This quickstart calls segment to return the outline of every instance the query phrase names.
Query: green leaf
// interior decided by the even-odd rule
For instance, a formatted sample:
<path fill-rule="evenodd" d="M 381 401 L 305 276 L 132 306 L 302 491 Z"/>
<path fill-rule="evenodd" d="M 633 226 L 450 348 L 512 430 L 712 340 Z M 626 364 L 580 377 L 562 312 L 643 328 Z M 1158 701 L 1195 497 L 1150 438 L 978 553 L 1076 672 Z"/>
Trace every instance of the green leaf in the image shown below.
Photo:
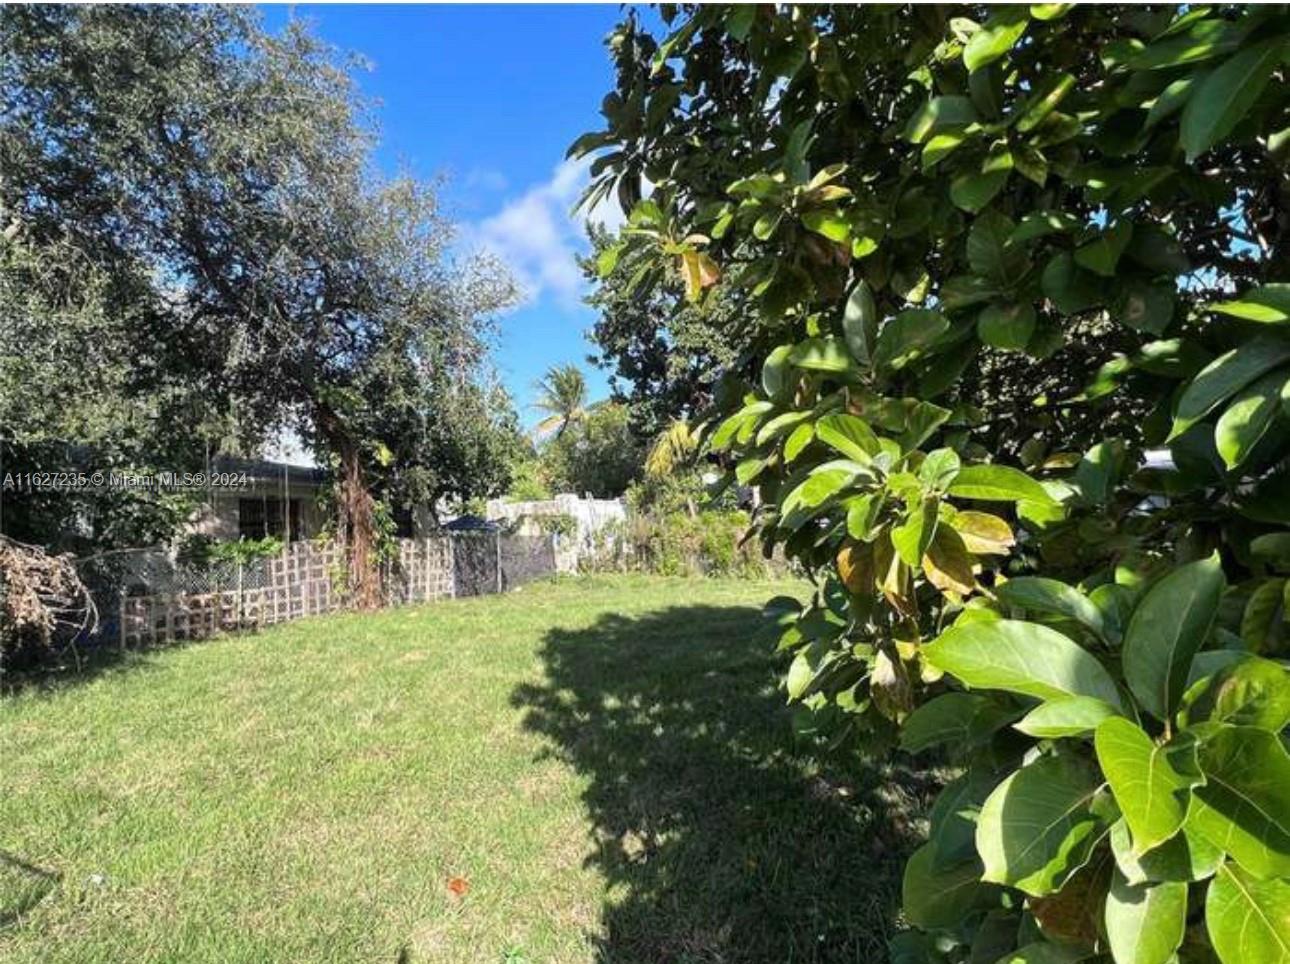
<path fill-rule="evenodd" d="M 1072 3 L 1049 3 L 1045 4 L 1033 4 L 1029 6 L 1029 14 L 1034 19 L 1042 21 L 1049 21 L 1060 19 L 1076 5 Z"/>
<path fill-rule="evenodd" d="M 1013 221 L 997 211 L 991 210 L 980 215 L 974 222 L 969 232 L 966 247 L 967 258 L 970 266 L 975 273 L 1000 283 L 1005 284 L 1024 272 L 1027 266 L 1027 261 L 1021 248 L 1013 245 L 1010 240 L 1015 228 Z"/>
<path fill-rule="evenodd" d="M 950 187 L 950 197 L 952 202 L 961 209 L 975 214 L 985 208 L 1002 189 L 1008 178 L 1009 170 L 996 170 L 988 172 L 962 174 L 952 180 Z"/>
<path fill-rule="evenodd" d="M 804 693 L 809 686 L 814 676 L 814 672 L 805 652 L 799 652 L 790 666 L 786 679 L 787 692 L 790 700 L 796 700 Z"/>
<path fill-rule="evenodd" d="M 1199 747 L 1199 762 L 1207 782 L 1193 789 L 1192 823 L 1208 840 L 1231 856 L 1243 869 L 1260 878 L 1290 875 L 1290 759 L 1277 734 L 1252 726 L 1208 725 Z"/>
<path fill-rule="evenodd" d="M 843 319 L 843 330 L 846 343 L 853 356 L 863 364 L 870 363 L 877 335 L 879 318 L 872 292 L 865 280 L 859 280 L 852 290 L 845 307 Z"/>
<path fill-rule="evenodd" d="M 995 11 L 970 38 L 963 51 L 963 61 L 969 73 L 997 60 L 1011 50 L 1024 33 L 1028 24 L 1027 9 L 1021 5 L 996 7 Z"/>
<path fill-rule="evenodd" d="M 1253 338 L 1218 357 L 1195 376 L 1179 401 L 1168 441 L 1178 437 L 1218 405 L 1267 372 L 1290 360 L 1290 340 L 1265 335 Z"/>
<path fill-rule="evenodd" d="M 975 693 L 951 692 L 937 696 L 918 707 L 904 721 L 901 731 L 900 746 L 907 752 L 916 753 L 936 745 L 954 743 L 970 746 L 979 743 L 1016 716 L 1017 711 L 993 697 Z"/>
<path fill-rule="evenodd" d="M 1290 373 L 1283 369 L 1274 371 L 1260 378 L 1237 395 L 1219 418 L 1215 430 L 1215 440 L 1220 455 L 1229 469 L 1234 469 L 1245 460 L 1273 422 L 1280 409 L 1281 393 L 1284 386 L 1290 383 Z"/>
<path fill-rule="evenodd" d="M 815 426 L 815 435 L 819 440 L 845 456 L 863 464 L 868 462 L 882 450 L 877 438 L 866 422 L 857 416 L 846 413 L 832 413 L 819 419 Z"/>
<path fill-rule="evenodd" d="M 1286 593 L 1287 580 L 1280 578 L 1270 578 L 1262 582 L 1250 593 L 1242 617 L 1239 634 L 1254 653 L 1269 651 L 1278 641 L 1287 616 Z"/>
<path fill-rule="evenodd" d="M 767 465 L 767 460 L 763 458 L 749 457 L 738 462 L 735 469 L 735 477 L 739 484 L 748 485 L 758 477 Z"/>
<path fill-rule="evenodd" d="M 1225 582 L 1219 559 L 1215 556 L 1180 567 L 1156 582 L 1137 605 L 1126 629 L 1123 647 L 1123 664 L 1126 682 L 1142 706 L 1159 720 L 1168 720 L 1176 709 L 1185 687 L 1192 659 L 1205 640 L 1216 617 Z"/>
<path fill-rule="evenodd" d="M 780 395 L 787 389 L 790 383 L 790 374 L 788 370 L 789 357 L 793 349 L 792 345 L 780 345 L 771 351 L 764 362 L 762 372 L 762 384 L 763 390 L 768 397 L 774 398 Z"/>
<path fill-rule="evenodd" d="M 961 469 L 961 461 L 954 449 L 942 448 L 928 453 L 918 471 L 919 480 L 935 491 L 943 491 L 950 485 Z"/>
<path fill-rule="evenodd" d="M 1168 760 L 1165 747 L 1154 743 L 1144 731 L 1127 719 L 1112 716 L 1097 727 L 1094 741 L 1098 760 L 1132 833 L 1136 855 L 1156 847 L 1180 829 L 1186 816 L 1189 798 L 1187 792 L 1194 781 L 1176 772 Z"/>
<path fill-rule="evenodd" d="M 1093 731 L 1103 721 L 1117 713 L 1113 708 L 1101 700 L 1089 697 L 1076 696 L 1056 699 L 1042 703 L 1012 726 L 1019 731 L 1039 739 L 1054 739 L 1079 735 Z"/>
<path fill-rule="evenodd" d="M 1277 283 L 1260 286 L 1245 292 L 1239 300 L 1215 303 L 1208 306 L 1209 310 L 1250 321 L 1274 324 L 1290 321 L 1290 283 Z"/>
<path fill-rule="evenodd" d="M 848 499 L 846 523 L 848 534 L 854 539 L 861 541 L 868 541 L 873 533 L 882 504 L 882 500 L 877 494 L 869 493 Z"/>
<path fill-rule="evenodd" d="M 812 231 L 834 242 L 841 243 L 848 241 L 850 237 L 851 227 L 847 218 L 838 209 L 814 209 L 804 213 L 801 218 L 803 225 Z"/>
<path fill-rule="evenodd" d="M 918 356 L 950 328 L 949 320 L 937 310 L 912 308 L 901 311 L 881 328 L 877 337 L 873 360 L 875 366 L 901 367 Z"/>
<path fill-rule="evenodd" d="M 935 850 L 935 858 L 937 866 L 945 866 L 976 858 L 975 832 L 981 806 L 999 781 L 999 776 L 991 770 L 979 768 L 969 770 L 952 781 L 938 794 L 929 814 L 929 842 Z"/>
<path fill-rule="evenodd" d="M 1187 884 L 1183 882 L 1148 883 L 1131 885 L 1118 870 L 1114 874 L 1105 907 L 1105 922 L 1109 946 L 1116 964 L 1165 964 L 1171 960 L 1184 937 L 1187 906 Z"/>
<path fill-rule="evenodd" d="M 981 905 L 993 888 L 980 881 L 980 861 L 971 859 L 941 869 L 936 865 L 934 849 L 931 844 L 924 844 L 913 853 L 906 863 L 902 883 L 902 904 L 905 915 L 912 925 L 922 928 L 946 928 L 956 926 L 977 907 Z"/>
<path fill-rule="evenodd" d="M 1116 314 L 1123 323 L 1136 330 L 1158 335 L 1164 333 L 1173 317 L 1175 302 L 1175 292 L 1171 283 L 1151 284 L 1131 280 L 1125 287 L 1122 297 L 1117 301 Z"/>
<path fill-rule="evenodd" d="M 1136 70 L 1167 68 L 1198 62 L 1231 52 L 1239 43 L 1243 33 L 1239 25 L 1216 19 L 1201 20 L 1183 34 L 1170 32 L 1167 39 L 1160 39 L 1136 54 L 1131 60 L 1129 66 Z"/>
<path fill-rule="evenodd" d="M 920 446 L 938 428 L 948 420 L 951 414 L 950 410 L 925 401 L 919 400 L 908 411 L 906 428 L 897 441 L 902 452 L 908 452 Z"/>
<path fill-rule="evenodd" d="M 848 485 L 856 478 L 856 472 L 846 468 L 827 468 L 822 471 L 816 470 L 802 485 L 800 491 L 800 500 L 803 505 L 810 507 L 819 506 Z"/>
<path fill-rule="evenodd" d="M 796 426 L 811 417 L 811 412 L 806 411 L 786 412 L 776 416 L 765 423 L 758 432 L 755 438 L 755 445 L 761 446 L 782 436 L 786 435 Z"/>
<path fill-rule="evenodd" d="M 1016 127 L 1019 132 L 1026 133 L 1038 126 L 1060 103 L 1075 86 L 1075 77 L 1069 73 L 1059 72 L 1045 77 L 1038 85 L 1026 102 L 1026 106 L 1017 121 Z"/>
<path fill-rule="evenodd" d="M 977 121 L 976 111 L 968 97 L 952 95 L 934 97 L 923 103 L 910 119 L 904 133 L 905 139 L 914 144 L 923 143 L 929 136 L 945 130 L 965 127 Z"/>
<path fill-rule="evenodd" d="M 1258 99 L 1286 49 L 1285 38 L 1278 37 L 1255 45 L 1234 55 L 1202 80 L 1189 98 L 1183 110 L 1180 125 L 1180 141 L 1190 162 L 1228 135 Z"/>
<path fill-rule="evenodd" d="M 618 264 L 620 257 L 625 247 L 625 243 L 619 243 L 607 247 L 601 251 L 596 260 L 597 274 L 602 278 L 607 278 Z"/>
<path fill-rule="evenodd" d="M 1032 305 L 1024 302 L 1010 304 L 996 303 L 985 308 L 978 317 L 977 328 L 978 336 L 982 342 L 993 347 L 1006 350 L 1023 350 L 1030 341 L 1036 327 L 1036 314 Z"/>
<path fill-rule="evenodd" d="M 897 933 L 888 941 L 886 958 L 890 964 L 940 964 L 942 957 L 935 949 L 936 942 L 932 935 L 915 929 L 907 929 Z"/>
<path fill-rule="evenodd" d="M 843 341 L 833 336 L 806 338 L 794 346 L 788 357 L 789 363 L 803 369 L 833 373 L 846 373 L 858 370 Z"/>
<path fill-rule="evenodd" d="M 797 426 L 785 441 L 783 450 L 785 462 L 792 463 L 811 441 L 815 439 L 815 430 L 812 424 L 807 423 Z"/>
<path fill-rule="evenodd" d="M 1057 580 L 1044 577 L 1019 577 L 997 585 L 995 591 L 999 599 L 1009 605 L 1020 607 L 1032 613 L 1049 614 L 1068 617 L 1077 621 L 1102 636 L 1105 631 L 1102 612 L 1091 600 L 1077 589 Z"/>
<path fill-rule="evenodd" d="M 1102 783 L 1097 773 L 1077 758 L 1064 756 L 1045 756 L 1011 774 L 987 798 L 981 810 L 976 833 L 976 847 L 985 865 L 984 880 L 1013 886 L 1033 896 L 1042 896 L 1056 890 L 1086 862 L 1107 828 L 1090 806 Z"/>
<path fill-rule="evenodd" d="M 1120 257 L 1130 242 L 1133 231 L 1132 222 L 1120 221 L 1104 230 L 1094 239 L 1080 246 L 1074 253 L 1074 260 L 1077 265 L 1103 277 L 1114 277 Z"/>
<path fill-rule="evenodd" d="M 1250 541 L 1250 552 L 1257 559 L 1271 565 L 1275 568 L 1284 570 L 1290 568 L 1290 533 L 1284 532 L 1271 532 L 1258 536 Z"/>
<path fill-rule="evenodd" d="M 1064 314 L 1078 314 L 1100 303 L 1102 296 L 1100 284 L 1095 276 L 1079 268 L 1069 253 L 1061 252 L 1052 257 L 1041 274 L 1041 291 Z"/>
<path fill-rule="evenodd" d="M 1188 723 L 1215 722 L 1254 726 L 1279 733 L 1290 723 L 1290 672 L 1276 661 L 1250 656 L 1222 668 L 1214 675 L 1199 682 L 1189 689 L 1183 699 L 1183 712 Z"/>
<path fill-rule="evenodd" d="M 922 150 L 921 161 L 924 172 L 928 171 L 963 144 L 968 137 L 965 133 L 958 131 L 946 131 L 935 135 L 928 139 Z"/>
<path fill-rule="evenodd" d="M 1121 697 L 1112 678 L 1096 657 L 1061 633 L 1039 624 L 1010 620 L 998 620 L 993 622 L 956 625 L 922 648 L 922 653 L 927 662 L 974 688 L 1000 689 L 1048 700 L 1071 696 L 1087 696 L 1101 700 L 1116 708 L 1122 708 Z"/>
<path fill-rule="evenodd" d="M 1080 226 L 1081 222 L 1073 216 L 1065 212 L 1040 210 L 1031 212 L 1023 217 L 1010 237 L 1012 244 L 1019 244 L 1055 233 L 1066 233 Z"/>
<path fill-rule="evenodd" d="M 768 240 L 775 232 L 783 219 L 783 211 L 779 209 L 769 209 L 760 215 L 754 223 L 752 230 L 753 236 L 759 240 Z"/>
<path fill-rule="evenodd" d="M 1208 72 L 1202 71 L 1175 80 L 1168 84 L 1151 105 L 1143 127 L 1149 130 L 1184 107 L 1197 83 L 1206 77 Z"/>
<path fill-rule="evenodd" d="M 909 512 L 903 521 L 891 529 L 891 541 L 901 559 L 914 570 L 919 567 L 923 556 L 931 542 L 937 526 L 937 499 L 931 498 Z"/>
<path fill-rule="evenodd" d="M 1086 959 L 1090 955 L 1083 949 L 1074 945 L 1038 942 L 1026 945 L 999 958 L 992 964 L 1075 964 Z"/>
<path fill-rule="evenodd" d="M 963 498 L 987 501 L 1024 501 L 1050 505 L 1055 501 L 1043 486 L 1020 470 L 1006 466 L 989 464 L 964 466 L 948 490 L 949 494 Z"/>
<path fill-rule="evenodd" d="M 1197 881 L 1212 876 L 1224 859 L 1223 853 L 1185 822 L 1181 831 L 1159 846 L 1141 854 L 1135 854 L 1131 834 L 1127 823 L 1122 817 L 1111 827 L 1110 840 L 1117 867 L 1130 884 L 1166 881 Z"/>
<path fill-rule="evenodd" d="M 1206 926 L 1215 951 L 1223 964 L 1290 964 L 1290 882 L 1283 880 L 1256 880 L 1234 865 L 1228 864 L 1220 868 L 1207 893 L 1205 911 Z"/>

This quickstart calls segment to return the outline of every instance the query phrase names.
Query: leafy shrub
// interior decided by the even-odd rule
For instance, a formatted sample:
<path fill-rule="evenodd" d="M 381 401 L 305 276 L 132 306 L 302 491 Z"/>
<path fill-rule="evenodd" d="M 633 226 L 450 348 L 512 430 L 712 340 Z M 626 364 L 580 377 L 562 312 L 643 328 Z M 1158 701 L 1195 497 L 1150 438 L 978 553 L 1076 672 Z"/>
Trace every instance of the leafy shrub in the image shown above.
<path fill-rule="evenodd" d="M 256 540 L 243 538 L 212 543 L 207 547 L 204 559 L 208 562 L 233 562 L 244 565 L 260 559 L 276 556 L 282 552 L 285 544 L 281 539 L 271 536 Z"/>
<path fill-rule="evenodd" d="M 542 477 L 540 465 L 536 457 L 528 456 L 516 462 L 512 467 L 512 480 L 505 499 L 511 502 L 544 501 L 552 497 L 551 489 Z"/>
<path fill-rule="evenodd" d="M 539 515 L 532 517 L 543 534 L 570 537 L 575 535 L 578 530 L 577 519 L 572 515 L 565 513 Z"/>
<path fill-rule="evenodd" d="M 706 511 L 691 515 L 680 511 L 661 514 L 630 514 L 626 520 L 606 526 L 594 537 L 592 551 L 585 556 L 584 568 L 592 570 L 631 570 L 666 575 L 760 578 L 777 571 L 777 567 L 762 558 L 760 547 L 754 544 L 741 544 L 748 530 L 749 516 L 741 510 Z"/>
<path fill-rule="evenodd" d="M 845 733 L 867 749 L 948 752 L 963 768 L 933 806 L 928 842 L 909 858 L 903 888 L 909 930 L 892 943 L 899 961 L 1063 962 L 1110 957 L 1118 964 L 1290 962 L 1290 760 L 1282 736 L 1290 715 L 1286 622 L 1290 545 L 1290 200 L 1284 167 L 1290 146 L 1289 17 L 1282 7 L 1144 8 L 1056 5 L 952 8 L 950 7 L 668 8 L 672 34 L 660 45 L 630 17 L 612 37 L 619 89 L 605 101 L 607 129 L 580 138 L 573 155 L 606 148 L 588 196 L 617 195 L 630 210 L 629 231 L 597 259 L 607 274 L 622 256 L 653 262 L 637 276 L 648 287 L 679 271 L 691 301 L 740 298 L 758 346 L 718 399 L 707 441 L 760 496 L 759 537 L 816 576 L 811 601 L 774 600 L 791 700 L 847 719 Z"/>
<path fill-rule="evenodd" d="M 712 491 L 713 487 L 704 481 L 703 472 L 699 469 L 686 469 L 659 475 L 648 475 L 630 485 L 623 496 L 629 511 L 642 514 L 666 514 L 674 512 L 696 513 L 702 510 L 731 511 L 740 507 L 735 487 L 722 486 L 719 491 Z"/>

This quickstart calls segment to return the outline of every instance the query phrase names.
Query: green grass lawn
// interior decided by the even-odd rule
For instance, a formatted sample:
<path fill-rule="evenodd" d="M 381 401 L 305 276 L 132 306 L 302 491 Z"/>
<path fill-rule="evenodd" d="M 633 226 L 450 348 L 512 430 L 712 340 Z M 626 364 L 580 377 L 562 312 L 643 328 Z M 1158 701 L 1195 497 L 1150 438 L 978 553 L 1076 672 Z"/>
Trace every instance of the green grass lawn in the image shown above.
<path fill-rule="evenodd" d="M 783 585 L 617 576 L 534 585 L 513 594 L 297 622 L 265 632 L 137 656 L 94 675 L 0 699 L 0 959 L 10 961 L 701 962 L 879 961 L 895 918 L 901 864 L 924 793 L 880 770 L 831 771 L 796 756 L 774 666 L 758 633 L 758 604 Z M 469 885 L 460 897 L 448 885 L 455 877 Z"/>

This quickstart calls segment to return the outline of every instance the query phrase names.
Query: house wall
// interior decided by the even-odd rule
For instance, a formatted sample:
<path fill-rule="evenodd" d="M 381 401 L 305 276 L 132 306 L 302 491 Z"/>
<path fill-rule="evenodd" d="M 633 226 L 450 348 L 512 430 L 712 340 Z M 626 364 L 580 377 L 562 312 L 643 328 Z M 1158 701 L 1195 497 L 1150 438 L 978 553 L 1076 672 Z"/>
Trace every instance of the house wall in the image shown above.
<path fill-rule="evenodd" d="M 209 500 L 195 511 L 188 524 L 188 531 L 223 541 L 235 541 L 239 538 L 240 500 L 246 498 L 283 498 L 283 486 L 265 483 L 253 484 L 244 489 L 215 491 Z M 310 484 L 293 483 L 286 487 L 287 497 L 301 500 L 300 522 L 302 531 L 298 537 L 307 539 L 316 537 L 324 526 L 325 518 L 318 505 L 318 486 Z"/>

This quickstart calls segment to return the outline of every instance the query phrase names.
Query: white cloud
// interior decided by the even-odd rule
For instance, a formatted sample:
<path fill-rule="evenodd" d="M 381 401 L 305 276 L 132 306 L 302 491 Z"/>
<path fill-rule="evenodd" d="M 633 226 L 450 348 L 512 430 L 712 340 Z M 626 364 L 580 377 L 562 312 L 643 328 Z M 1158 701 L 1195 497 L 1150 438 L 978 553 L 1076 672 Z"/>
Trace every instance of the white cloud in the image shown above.
<path fill-rule="evenodd" d="M 481 168 L 474 168 L 467 173 L 462 182 L 464 188 L 468 191 L 480 191 L 495 194 L 503 191 L 508 187 L 508 182 L 505 176 L 496 170 Z"/>
<path fill-rule="evenodd" d="M 583 223 L 589 221 L 615 229 L 623 221 L 615 203 L 600 204 L 590 212 L 572 210 L 589 180 L 589 161 L 563 161 L 553 171 L 550 178 L 505 203 L 497 213 L 468 228 L 463 234 L 466 243 L 494 254 L 511 269 L 524 291 L 526 300 L 536 300 L 547 292 L 570 307 L 579 304 L 586 285 L 574 257 L 588 249 Z"/>

